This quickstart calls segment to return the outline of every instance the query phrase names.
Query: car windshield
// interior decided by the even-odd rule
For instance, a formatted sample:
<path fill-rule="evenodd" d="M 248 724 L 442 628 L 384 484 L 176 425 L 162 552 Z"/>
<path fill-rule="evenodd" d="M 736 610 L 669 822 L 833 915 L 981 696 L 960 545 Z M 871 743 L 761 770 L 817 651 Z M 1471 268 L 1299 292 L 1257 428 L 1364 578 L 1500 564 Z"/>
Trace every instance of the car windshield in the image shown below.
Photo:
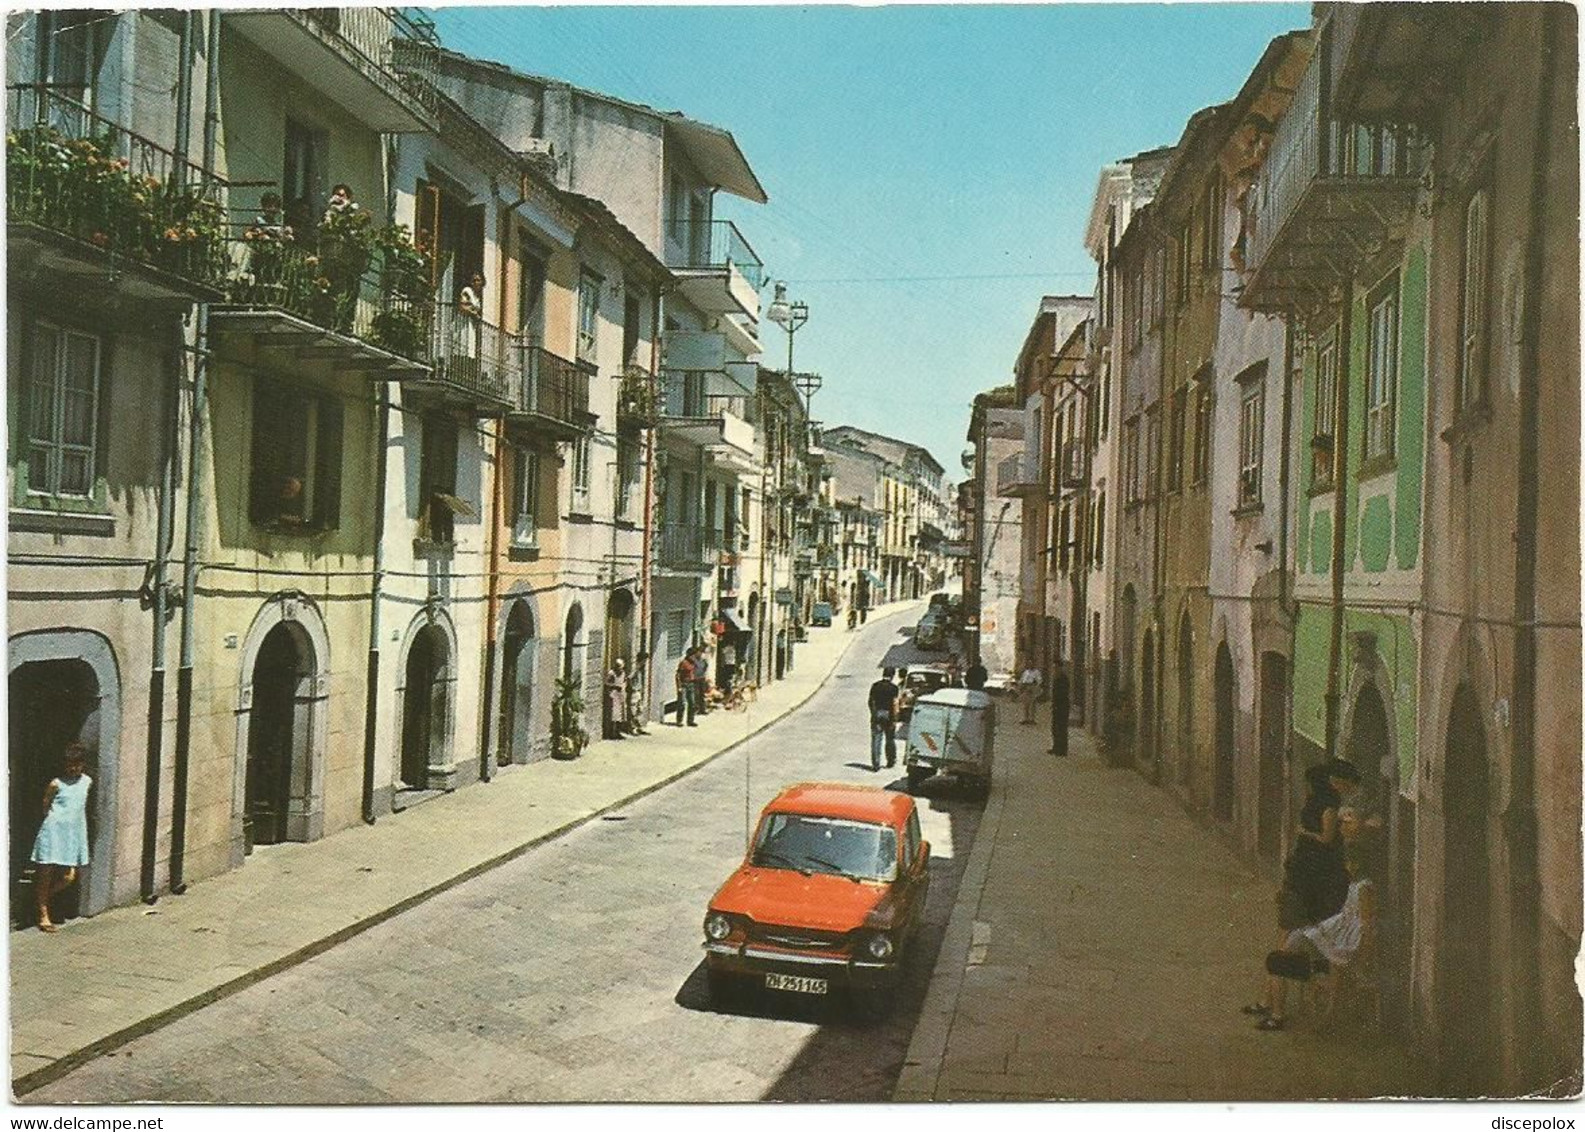
<path fill-rule="evenodd" d="M 755 843 L 751 862 L 758 866 L 793 869 L 808 874 L 818 872 L 869 880 L 892 880 L 896 877 L 897 847 L 895 831 L 886 826 L 850 820 L 796 814 L 772 813 L 762 822 Z"/>

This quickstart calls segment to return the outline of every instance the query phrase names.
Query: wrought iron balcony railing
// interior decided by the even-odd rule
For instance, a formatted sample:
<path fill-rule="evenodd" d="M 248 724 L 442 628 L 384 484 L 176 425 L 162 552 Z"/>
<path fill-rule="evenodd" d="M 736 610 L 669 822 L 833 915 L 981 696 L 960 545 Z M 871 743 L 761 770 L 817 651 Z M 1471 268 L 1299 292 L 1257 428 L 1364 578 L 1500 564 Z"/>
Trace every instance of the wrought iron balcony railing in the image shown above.
<path fill-rule="evenodd" d="M 595 369 L 591 364 L 565 359 L 545 348 L 536 336 L 519 336 L 513 340 L 520 359 L 517 407 L 521 412 L 575 428 L 587 428 L 590 422 L 590 382 Z"/>
<path fill-rule="evenodd" d="M 133 133 L 47 85 L 21 84 L 7 87 L 7 220 L 31 223 L 116 257 L 141 263 L 206 288 L 220 288 L 229 270 L 225 244 L 224 182 L 148 139 Z"/>
<path fill-rule="evenodd" d="M 429 353 L 434 375 L 429 381 L 476 404 L 510 405 L 514 403 L 520 386 L 521 352 L 514 348 L 514 338 L 487 321 L 452 304 L 439 304 L 434 307 Z"/>

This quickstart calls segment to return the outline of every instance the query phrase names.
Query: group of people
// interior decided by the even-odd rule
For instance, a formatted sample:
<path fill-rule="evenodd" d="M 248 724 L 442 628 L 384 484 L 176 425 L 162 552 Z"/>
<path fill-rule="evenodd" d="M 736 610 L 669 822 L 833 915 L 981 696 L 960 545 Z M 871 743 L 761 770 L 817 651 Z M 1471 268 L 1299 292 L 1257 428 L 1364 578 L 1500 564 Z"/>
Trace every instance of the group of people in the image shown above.
<path fill-rule="evenodd" d="M 623 658 L 617 657 L 606 674 L 605 687 L 604 738 L 621 740 L 630 735 L 643 735 L 648 733 L 643 726 L 642 684 L 638 674 L 644 659 L 642 654 L 633 672 L 629 672 Z"/>
<path fill-rule="evenodd" d="M 1070 712 L 1070 679 L 1066 664 L 1058 661 L 1052 676 L 1050 692 L 1052 745 L 1048 753 L 1061 757 L 1068 756 L 1068 728 Z M 1021 673 L 1018 680 L 1017 691 L 1022 710 L 1021 724 L 1030 725 L 1036 723 L 1035 708 L 1045 680 L 1043 670 L 1030 664 Z"/>
<path fill-rule="evenodd" d="M 710 663 L 706 650 L 696 645 L 690 647 L 679 662 L 675 671 L 675 688 L 677 695 L 674 705 L 677 717 L 674 726 L 696 726 L 696 716 L 708 713 L 709 707 L 708 702 Z"/>
<path fill-rule="evenodd" d="M 1361 778 L 1358 769 L 1346 759 L 1332 758 L 1306 772 L 1308 795 L 1301 811 L 1295 843 L 1285 863 L 1283 883 L 1277 897 L 1279 938 L 1277 948 L 1266 955 L 1266 977 L 1261 997 L 1242 1011 L 1257 1018 L 1256 1027 L 1266 1032 L 1285 1029 L 1287 983 L 1324 975 L 1325 1009 L 1330 1014 L 1336 1007 L 1339 987 L 1348 974 L 1367 968 L 1373 953 L 1376 915 L 1376 890 L 1365 869 L 1365 838 L 1379 823 L 1367 820 L 1343 801 L 1357 790 Z"/>

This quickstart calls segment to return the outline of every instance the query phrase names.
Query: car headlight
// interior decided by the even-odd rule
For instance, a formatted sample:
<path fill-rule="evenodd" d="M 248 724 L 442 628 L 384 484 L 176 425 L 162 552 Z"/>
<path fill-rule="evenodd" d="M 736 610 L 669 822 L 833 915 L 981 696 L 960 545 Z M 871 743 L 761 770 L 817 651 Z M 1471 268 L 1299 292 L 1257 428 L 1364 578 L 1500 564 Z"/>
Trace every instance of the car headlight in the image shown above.
<path fill-rule="evenodd" d="M 891 957 L 894 949 L 892 941 L 888 934 L 881 932 L 872 936 L 866 943 L 866 949 L 874 959 L 883 961 Z"/>
<path fill-rule="evenodd" d="M 717 942 L 723 940 L 731 933 L 732 927 L 731 922 L 727 916 L 718 912 L 711 912 L 704 921 L 704 930 L 708 939 Z"/>

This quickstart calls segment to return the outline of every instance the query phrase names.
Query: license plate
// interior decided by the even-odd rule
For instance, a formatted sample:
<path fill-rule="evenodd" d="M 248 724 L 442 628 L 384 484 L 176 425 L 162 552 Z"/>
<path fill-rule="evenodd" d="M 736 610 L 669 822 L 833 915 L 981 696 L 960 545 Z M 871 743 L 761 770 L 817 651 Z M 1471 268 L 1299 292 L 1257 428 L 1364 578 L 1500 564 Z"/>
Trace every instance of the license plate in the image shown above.
<path fill-rule="evenodd" d="M 828 989 L 828 981 L 823 979 L 774 973 L 766 973 L 765 978 L 766 989 L 788 991 L 816 995 L 826 994 Z"/>

